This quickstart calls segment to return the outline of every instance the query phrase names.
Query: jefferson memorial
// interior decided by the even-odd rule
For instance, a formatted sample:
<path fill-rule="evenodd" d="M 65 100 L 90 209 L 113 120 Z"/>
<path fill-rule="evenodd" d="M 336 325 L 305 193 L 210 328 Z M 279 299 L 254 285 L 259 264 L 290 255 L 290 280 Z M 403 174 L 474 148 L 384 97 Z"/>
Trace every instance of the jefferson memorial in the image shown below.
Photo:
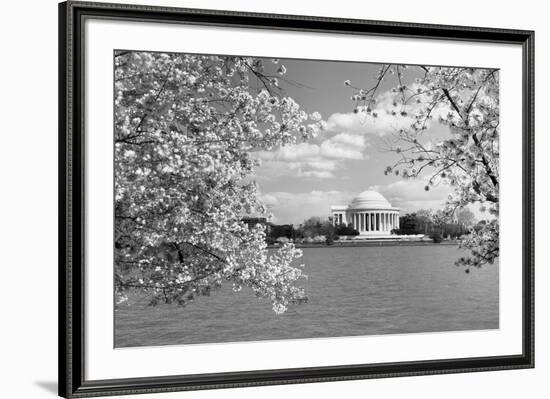
<path fill-rule="evenodd" d="M 335 205 L 331 207 L 331 211 L 334 225 L 344 224 L 347 225 L 352 224 L 353 228 L 359 232 L 361 237 L 373 237 L 388 236 L 391 234 L 391 230 L 399 228 L 399 208 L 393 207 L 379 192 L 368 190 L 362 192 L 352 200 L 349 205 Z"/>

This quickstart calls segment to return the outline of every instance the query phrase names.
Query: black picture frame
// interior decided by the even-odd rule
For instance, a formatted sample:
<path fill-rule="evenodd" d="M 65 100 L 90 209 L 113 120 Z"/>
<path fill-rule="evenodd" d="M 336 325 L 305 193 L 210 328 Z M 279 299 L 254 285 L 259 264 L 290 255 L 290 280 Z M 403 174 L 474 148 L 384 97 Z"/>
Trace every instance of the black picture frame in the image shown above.
<path fill-rule="evenodd" d="M 68 398 L 93 396 L 167 392 L 173 391 L 330 381 L 528 368 L 534 367 L 534 109 L 534 31 L 347 19 L 174 8 L 68 1 L 59 5 L 59 395 Z M 523 193 L 522 270 L 523 282 L 522 324 L 523 348 L 521 355 L 419 361 L 237 372 L 89 381 L 85 379 L 84 291 L 84 261 L 84 189 L 84 83 L 83 68 L 84 40 L 83 21 L 90 17 L 104 19 L 199 24 L 208 25 L 386 36 L 408 38 L 424 38 L 493 43 L 509 43 L 522 45 L 522 91 Z"/>

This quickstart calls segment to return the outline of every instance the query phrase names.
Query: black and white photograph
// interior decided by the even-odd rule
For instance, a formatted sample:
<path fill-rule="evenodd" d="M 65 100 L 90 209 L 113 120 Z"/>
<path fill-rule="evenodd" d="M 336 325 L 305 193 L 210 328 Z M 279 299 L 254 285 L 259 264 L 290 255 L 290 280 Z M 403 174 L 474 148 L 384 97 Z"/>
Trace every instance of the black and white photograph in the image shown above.
<path fill-rule="evenodd" d="M 226 54 L 207 54 L 118 49 L 113 52 L 114 160 L 113 203 L 114 343 L 116 348 L 398 334 L 439 333 L 499 329 L 499 136 L 500 130 L 499 69 L 460 65 L 427 65 L 256 57 Z"/>
<path fill-rule="evenodd" d="M 546 248 L 548 181 L 546 109 L 550 106 L 550 26 L 544 3 L 465 0 L 447 5 L 436 0 L 378 2 L 287 0 L 33 0 L 7 3 L 2 14 L 2 177 L 2 371 L 1 397 L 30 399 L 102 397 L 148 399 L 332 399 L 336 398 L 409 399 L 546 399 L 549 389 L 550 337 L 550 252 Z"/>

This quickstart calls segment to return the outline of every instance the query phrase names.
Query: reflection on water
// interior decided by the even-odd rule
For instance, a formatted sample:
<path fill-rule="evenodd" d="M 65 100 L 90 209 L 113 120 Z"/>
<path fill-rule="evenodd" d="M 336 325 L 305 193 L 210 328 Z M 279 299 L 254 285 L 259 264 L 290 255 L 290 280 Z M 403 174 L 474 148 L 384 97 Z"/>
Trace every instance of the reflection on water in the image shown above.
<path fill-rule="evenodd" d="M 498 264 L 486 266 L 480 270 L 474 269 L 467 275 L 462 268 L 454 266 L 454 260 L 461 255 L 456 246 L 446 245 L 421 246 L 313 248 L 304 249 L 305 272 L 309 277 L 303 284 L 307 290 L 310 302 L 290 308 L 285 314 L 277 316 L 272 310 L 269 301 L 257 298 L 245 290 L 235 293 L 225 286 L 208 297 L 202 297 L 184 308 L 173 305 L 146 306 L 146 303 L 120 307 L 115 313 L 115 347 L 223 342 L 400 333 L 493 329 L 499 328 L 498 285 Z"/>

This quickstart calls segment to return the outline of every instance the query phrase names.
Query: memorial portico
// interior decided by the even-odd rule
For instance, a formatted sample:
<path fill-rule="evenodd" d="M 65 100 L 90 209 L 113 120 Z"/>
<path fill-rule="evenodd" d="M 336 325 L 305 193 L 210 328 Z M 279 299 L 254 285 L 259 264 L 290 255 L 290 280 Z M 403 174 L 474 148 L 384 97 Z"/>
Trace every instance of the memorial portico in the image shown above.
<path fill-rule="evenodd" d="M 331 212 L 334 225 L 352 225 L 354 229 L 358 231 L 361 236 L 377 236 L 390 235 L 392 230 L 399 228 L 399 208 L 392 207 L 390 203 L 379 193 L 371 190 L 367 190 L 356 196 L 348 206 L 340 206 L 336 205 L 331 207 Z"/>

